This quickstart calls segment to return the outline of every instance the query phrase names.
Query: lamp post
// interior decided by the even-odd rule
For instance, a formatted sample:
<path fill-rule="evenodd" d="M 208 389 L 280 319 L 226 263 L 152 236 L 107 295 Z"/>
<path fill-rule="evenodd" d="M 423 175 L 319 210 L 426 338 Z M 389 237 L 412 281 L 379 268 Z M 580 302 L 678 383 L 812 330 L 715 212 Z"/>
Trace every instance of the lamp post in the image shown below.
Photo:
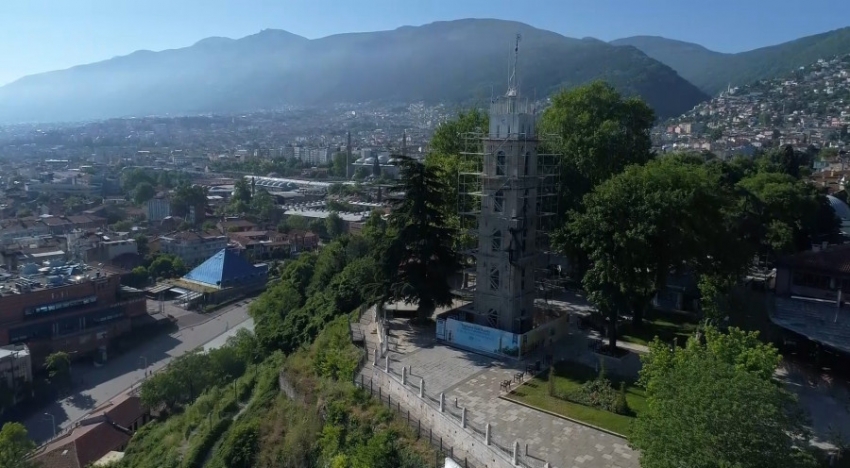
<path fill-rule="evenodd" d="M 146 371 L 148 367 L 148 363 L 146 357 L 142 355 L 140 356 L 139 357 L 139 362 L 140 360 L 143 364 L 143 366 L 142 368 L 144 372 L 144 377 L 142 378 L 146 377 L 147 373 Z"/>
<path fill-rule="evenodd" d="M 53 432 L 53 437 L 55 438 L 57 434 L 56 431 L 56 427 L 55 418 L 52 414 L 45 412 L 44 415 L 49 417 L 51 420 Z"/>

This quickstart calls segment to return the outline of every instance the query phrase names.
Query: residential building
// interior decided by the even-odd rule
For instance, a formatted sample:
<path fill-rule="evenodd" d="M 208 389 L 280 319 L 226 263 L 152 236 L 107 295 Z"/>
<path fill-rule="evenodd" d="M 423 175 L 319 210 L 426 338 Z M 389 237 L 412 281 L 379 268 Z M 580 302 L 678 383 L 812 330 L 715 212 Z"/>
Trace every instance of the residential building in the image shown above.
<path fill-rule="evenodd" d="M 191 231 L 183 231 L 159 237 L 160 251 L 164 253 L 174 255 L 182 259 L 187 266 L 192 266 L 197 265 L 204 261 L 217 252 L 225 248 L 228 241 L 225 235 L 218 233 L 210 233 Z"/>
<path fill-rule="evenodd" d="M 17 239 L 35 237 L 49 235 L 50 233 L 48 226 L 43 223 L 40 219 L 34 218 L 26 218 L 22 219 L 8 219 L 0 220 L 0 244 L 4 244 L 13 242 Z"/>
<path fill-rule="evenodd" d="M 23 385 L 33 380 L 32 365 L 32 361 L 28 346 L 23 345 L 9 345 L 0 347 L 0 385 L 8 389 L 12 389 L 13 400 L 13 404 L 17 402 L 20 396 L 20 392 L 27 386 Z M 0 412 L 2 412 L 2 407 L 0 407 Z"/>
<path fill-rule="evenodd" d="M 231 232 L 247 232 L 256 230 L 257 225 L 247 220 L 236 218 L 226 218 L 223 220 L 218 222 L 217 226 L 220 231 L 225 234 Z"/>
<path fill-rule="evenodd" d="M 147 209 L 146 215 L 149 222 L 155 222 L 160 221 L 171 215 L 171 209 L 170 200 L 164 195 L 160 194 L 149 200 L 146 207 Z"/>

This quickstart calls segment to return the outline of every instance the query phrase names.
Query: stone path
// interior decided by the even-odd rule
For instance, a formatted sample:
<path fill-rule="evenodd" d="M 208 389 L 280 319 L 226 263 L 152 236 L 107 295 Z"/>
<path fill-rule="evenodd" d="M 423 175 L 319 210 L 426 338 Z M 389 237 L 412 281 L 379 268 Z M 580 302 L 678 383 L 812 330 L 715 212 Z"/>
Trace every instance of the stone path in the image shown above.
<path fill-rule="evenodd" d="M 491 426 L 491 441 L 503 447 L 512 447 L 515 441 L 520 441 L 523 454 L 527 443 L 529 454 L 523 458 L 532 466 L 542 466 L 546 461 L 553 468 L 639 468 L 639 454 L 630 448 L 624 439 L 557 417 L 500 398 L 500 381 L 513 378 L 514 374 L 525 370 L 526 362 L 503 362 L 477 354 L 449 347 L 436 342 L 433 331 L 411 329 L 406 320 L 391 320 L 389 333 L 390 367 L 395 375 L 401 374 L 402 365 L 409 369 L 410 392 L 415 392 L 420 379 L 425 378 L 425 392 L 432 397 L 442 392 L 446 395 L 446 410 L 457 416 L 465 406 L 469 429 L 482 434 L 488 422 Z M 371 333 L 375 326 L 372 320 L 375 314 L 371 311 L 363 316 L 360 325 L 370 354 L 369 363 L 363 370 L 363 378 L 370 379 L 374 372 L 383 372 L 372 367 L 374 349 L 380 347 L 378 333 Z M 560 347 L 556 359 L 574 357 L 586 351 L 586 341 L 582 334 L 565 339 L 566 345 Z"/>

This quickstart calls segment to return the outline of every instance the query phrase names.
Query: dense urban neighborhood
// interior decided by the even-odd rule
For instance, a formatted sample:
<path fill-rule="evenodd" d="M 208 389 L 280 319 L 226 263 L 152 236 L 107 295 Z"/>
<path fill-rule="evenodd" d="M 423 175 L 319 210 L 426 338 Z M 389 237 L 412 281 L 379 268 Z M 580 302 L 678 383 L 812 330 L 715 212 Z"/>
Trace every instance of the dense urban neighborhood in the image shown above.
<path fill-rule="evenodd" d="M 845 56 L 826 58 L 793 71 L 782 77 L 727 89 L 718 96 L 697 106 L 691 111 L 656 128 L 653 134 L 654 140 L 665 151 L 693 150 L 710 152 L 720 157 L 728 157 L 740 154 L 751 156 L 758 150 L 771 147 L 790 145 L 803 152 L 810 146 L 828 150 L 824 153 L 834 155 L 850 146 L 850 137 L 847 130 L 850 125 L 850 54 Z"/>

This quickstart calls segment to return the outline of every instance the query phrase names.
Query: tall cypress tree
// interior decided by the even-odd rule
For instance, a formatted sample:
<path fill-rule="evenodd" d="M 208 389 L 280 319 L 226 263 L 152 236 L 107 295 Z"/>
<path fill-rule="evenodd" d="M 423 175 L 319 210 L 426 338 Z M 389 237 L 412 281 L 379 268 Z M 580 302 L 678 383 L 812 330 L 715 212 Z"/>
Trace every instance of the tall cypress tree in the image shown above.
<path fill-rule="evenodd" d="M 453 296 L 447 279 L 460 268 L 459 258 L 452 248 L 453 231 L 447 225 L 447 216 L 443 209 L 448 191 L 438 169 L 404 156 L 399 163 L 401 170 L 401 181 L 393 190 L 404 194 L 392 202 L 392 210 L 388 221 L 392 239 L 384 257 L 385 277 L 389 283 L 385 295 L 385 300 L 400 300 L 418 304 L 419 320 L 428 319 L 436 307 L 451 304 Z"/>

